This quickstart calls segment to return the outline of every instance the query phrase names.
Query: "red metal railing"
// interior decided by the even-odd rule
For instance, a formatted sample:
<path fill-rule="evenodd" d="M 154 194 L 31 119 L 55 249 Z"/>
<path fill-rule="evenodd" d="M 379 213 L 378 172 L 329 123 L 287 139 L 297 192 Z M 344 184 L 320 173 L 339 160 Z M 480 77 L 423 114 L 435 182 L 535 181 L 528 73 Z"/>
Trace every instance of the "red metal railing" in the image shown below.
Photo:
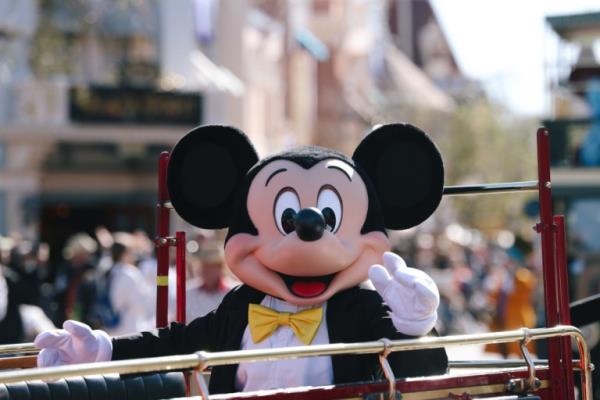
<path fill-rule="evenodd" d="M 549 132 L 544 128 L 538 128 L 537 135 L 538 177 L 539 203 L 540 207 L 540 221 L 536 226 L 536 231 L 541 234 L 542 257 L 544 289 L 546 326 L 556 326 L 559 322 L 557 291 L 557 279 L 555 259 L 554 227 L 549 158 Z M 548 351 L 552 398 L 556 400 L 569 398 L 562 388 L 561 355 L 560 348 L 561 344 L 558 338 L 548 339 Z"/>
<path fill-rule="evenodd" d="M 571 325 L 569 305 L 569 292 L 566 249 L 566 234 L 565 229 L 564 216 L 558 215 L 553 217 L 556 228 L 555 238 L 556 240 L 556 257 L 557 285 L 557 296 L 559 315 L 559 323 L 562 325 Z M 574 400 L 574 395 L 573 390 L 568 389 L 574 387 L 573 374 L 573 365 L 569 361 L 573 359 L 572 350 L 572 343 L 569 337 L 560 337 L 561 347 L 561 368 L 564 378 L 564 386 L 567 390 L 565 399 Z"/>
<path fill-rule="evenodd" d="M 155 240 L 157 263 L 157 278 L 156 283 L 157 287 L 156 306 L 156 327 L 165 327 L 168 323 L 168 297 L 169 275 L 169 253 L 171 245 L 176 247 L 176 288 L 177 297 L 176 320 L 182 323 L 186 323 L 186 294 L 185 290 L 186 272 L 186 259 L 185 255 L 186 237 L 185 232 L 177 232 L 174 238 L 169 236 L 170 228 L 170 210 L 172 207 L 169 200 L 169 196 L 167 188 L 167 171 L 169 159 L 169 152 L 162 152 L 159 159 L 158 183 L 157 226 L 157 236 Z"/>
<path fill-rule="evenodd" d="M 480 373 L 464 376 L 449 376 L 398 380 L 394 388 L 405 397 L 423 399 L 446 399 L 471 400 L 491 396 L 508 400 L 518 398 L 509 395 L 506 391 L 505 386 L 506 382 L 515 379 L 526 379 L 527 371 L 505 370 L 500 372 L 488 373 Z M 286 389 L 247 393 L 216 395 L 211 395 L 209 399 L 220 400 L 334 400 L 366 398 L 388 399 L 387 394 L 387 382 L 374 382 L 339 385 L 331 387 L 301 388 L 300 390 Z M 537 369 L 537 376 L 542 383 L 540 388 L 534 394 L 544 399 L 549 398 L 550 390 L 548 386 L 549 372 L 547 367 Z"/>
<path fill-rule="evenodd" d="M 167 205 L 169 198 L 166 182 L 167 178 L 167 171 L 169 156 L 169 152 L 162 152 L 159 159 L 158 184 L 157 223 L 157 237 L 155 242 L 157 263 L 157 278 L 156 283 L 157 287 L 156 306 L 156 327 L 162 327 L 168 325 L 168 291 L 169 253 L 168 238 L 170 227 L 170 211 Z"/>
<path fill-rule="evenodd" d="M 179 323 L 186 323 L 186 237 L 185 232 L 178 231 L 176 234 L 176 266 L 177 286 L 176 284 L 177 301 L 176 318 Z"/>
<path fill-rule="evenodd" d="M 564 224 L 564 215 L 553 215 L 552 198 L 552 187 L 550 173 L 550 158 L 549 131 L 544 128 L 539 128 L 537 132 L 538 180 L 540 211 L 540 221 L 536 226 L 536 231 L 541 234 L 546 326 L 549 327 L 561 324 L 570 325 L 568 278 L 566 260 L 566 238 Z M 548 342 L 548 353 L 550 370 L 552 399 L 574 400 L 572 368 L 571 364 L 572 358 L 571 343 L 569 338 L 550 338 Z"/>

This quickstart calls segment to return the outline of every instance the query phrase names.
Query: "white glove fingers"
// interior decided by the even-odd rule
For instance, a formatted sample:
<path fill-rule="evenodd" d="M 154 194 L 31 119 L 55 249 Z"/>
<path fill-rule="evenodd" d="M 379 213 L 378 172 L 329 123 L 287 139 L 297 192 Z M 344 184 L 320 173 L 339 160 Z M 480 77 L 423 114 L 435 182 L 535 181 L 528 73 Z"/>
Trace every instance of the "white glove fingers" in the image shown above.
<path fill-rule="evenodd" d="M 417 320 L 401 318 L 392 313 L 390 315 L 393 324 L 398 331 L 407 335 L 416 336 L 421 336 L 426 334 L 431 331 L 434 327 L 437 320 L 437 312 L 434 313 L 425 318 Z"/>
<path fill-rule="evenodd" d="M 436 310 L 439 304 L 439 294 L 435 282 L 423 271 L 413 268 L 409 268 L 401 257 L 391 252 L 386 252 L 383 256 L 384 266 L 376 265 L 369 270 L 369 276 L 374 286 L 390 309 L 390 314 L 393 323 L 398 331 L 405 334 L 418 336 L 425 334 L 434 327 L 437 317 Z"/>
<path fill-rule="evenodd" d="M 430 311 L 435 311 L 439 304 L 439 295 L 438 291 L 433 288 L 423 285 L 417 285 L 417 295 L 418 303 L 422 304 L 423 309 Z"/>
<path fill-rule="evenodd" d="M 417 280 L 417 276 L 415 276 L 413 269 L 405 268 L 407 269 L 398 269 L 394 274 L 396 281 L 400 283 L 404 287 L 412 289 L 414 287 Z"/>
<path fill-rule="evenodd" d="M 388 272 L 387 269 L 380 265 L 373 265 L 369 270 L 368 274 L 369 278 L 377 290 L 380 294 L 385 292 L 385 290 L 389 285 L 392 281 L 392 278 Z"/>
<path fill-rule="evenodd" d="M 53 331 L 48 331 L 38 334 L 34 340 L 34 345 L 41 349 L 49 347 L 59 347 L 65 343 L 70 339 L 69 333 L 64 330 L 51 330 Z"/>
<path fill-rule="evenodd" d="M 111 337 L 105 332 L 101 330 L 94 330 L 93 334 L 97 343 L 98 349 L 96 355 L 95 362 L 104 361 L 110 361 L 112 358 L 112 352 L 113 348 L 112 341 Z"/>
<path fill-rule="evenodd" d="M 37 367 L 48 367 L 53 366 L 60 365 L 59 360 L 59 353 L 57 350 L 50 348 L 45 348 L 40 351 L 37 358 Z"/>
<path fill-rule="evenodd" d="M 72 320 L 68 320 L 63 323 L 63 328 L 68 332 L 75 337 L 81 338 L 85 338 L 93 336 L 91 328 L 86 324 L 76 321 Z"/>
<path fill-rule="evenodd" d="M 398 269 L 404 269 L 408 268 L 403 258 L 396 254 L 392 252 L 384 252 L 383 256 L 384 264 L 390 273 L 392 273 Z"/>

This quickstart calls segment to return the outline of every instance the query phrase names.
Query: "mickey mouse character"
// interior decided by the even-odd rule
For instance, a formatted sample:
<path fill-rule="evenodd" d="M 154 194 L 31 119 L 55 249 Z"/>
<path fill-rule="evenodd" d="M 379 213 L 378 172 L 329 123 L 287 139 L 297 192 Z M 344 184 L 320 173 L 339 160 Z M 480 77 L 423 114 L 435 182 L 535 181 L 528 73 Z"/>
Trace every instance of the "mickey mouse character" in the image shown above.
<path fill-rule="evenodd" d="M 205 126 L 194 129 L 178 142 L 171 154 L 168 172 L 168 186 L 173 206 L 180 216 L 193 225 L 207 229 L 229 228 L 225 246 L 226 263 L 244 284 L 231 291 L 216 310 L 185 325 L 176 323 L 156 331 L 115 338 L 73 321 L 67 321 L 63 330 L 43 333 L 34 341 L 42 350 L 37 358 L 40 366 L 190 353 L 198 350 L 219 351 L 376 340 L 383 338 L 400 339 L 428 334 L 436 323 L 439 295 L 435 283 L 422 271 L 407 267 L 400 257 L 390 252 L 386 229 L 404 229 L 417 225 L 431 215 L 440 202 L 443 186 L 443 165 L 441 157 L 433 142 L 420 130 L 408 124 L 392 124 L 379 127 L 368 134 L 350 158 L 333 150 L 317 147 L 305 147 L 276 154 L 260 161 L 249 139 L 239 130 L 224 126 Z M 210 383 L 211 394 L 299 386 L 313 386 L 372 380 L 382 376 L 376 355 L 339 355 L 214 367 Z M 443 348 L 394 353 L 388 359 L 397 377 L 441 374 L 447 370 L 447 357 Z M 368 276 L 377 291 L 359 286 Z"/>

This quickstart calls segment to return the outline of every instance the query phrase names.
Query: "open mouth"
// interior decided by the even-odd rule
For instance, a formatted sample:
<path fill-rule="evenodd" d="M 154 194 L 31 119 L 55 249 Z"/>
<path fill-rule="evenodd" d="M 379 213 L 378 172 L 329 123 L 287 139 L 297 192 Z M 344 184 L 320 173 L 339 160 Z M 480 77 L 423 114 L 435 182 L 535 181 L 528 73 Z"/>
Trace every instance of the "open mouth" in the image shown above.
<path fill-rule="evenodd" d="M 299 297 L 306 298 L 315 297 L 323 293 L 327 288 L 335 276 L 335 273 L 322 276 L 314 276 L 304 277 L 292 276 L 280 273 L 277 273 L 281 276 L 289 290 L 295 295 Z"/>

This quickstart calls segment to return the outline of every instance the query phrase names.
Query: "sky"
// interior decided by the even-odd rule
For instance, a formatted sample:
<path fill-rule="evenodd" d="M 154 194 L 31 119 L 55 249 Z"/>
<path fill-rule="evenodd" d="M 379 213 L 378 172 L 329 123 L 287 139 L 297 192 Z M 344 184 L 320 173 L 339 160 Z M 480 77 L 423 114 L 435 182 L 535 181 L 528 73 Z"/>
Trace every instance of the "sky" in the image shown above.
<path fill-rule="evenodd" d="M 558 43 L 558 37 L 545 22 L 545 16 L 595 11 L 600 11 L 600 0 L 431 0 L 434 9 L 447 36 L 458 63 L 464 74 L 471 78 L 480 80 L 490 96 L 518 114 L 545 116 L 549 114 L 549 103 L 545 80 L 549 70 L 545 66 L 551 67 L 555 65 Z"/>

